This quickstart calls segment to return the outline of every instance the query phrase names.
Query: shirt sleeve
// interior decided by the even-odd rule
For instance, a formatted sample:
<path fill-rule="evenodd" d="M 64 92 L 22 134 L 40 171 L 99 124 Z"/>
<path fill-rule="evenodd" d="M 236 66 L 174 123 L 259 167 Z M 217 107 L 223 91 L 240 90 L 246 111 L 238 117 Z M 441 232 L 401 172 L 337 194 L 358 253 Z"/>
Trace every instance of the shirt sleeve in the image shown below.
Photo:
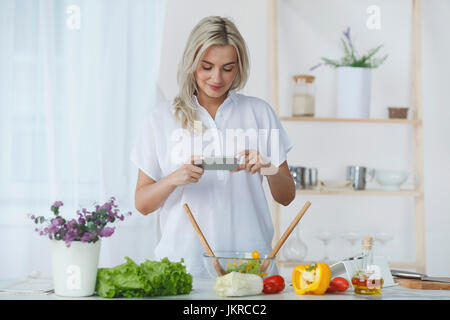
<path fill-rule="evenodd" d="M 267 104 L 268 111 L 269 117 L 269 128 L 267 145 L 268 147 L 268 156 L 271 162 L 274 166 L 278 167 L 287 160 L 287 153 L 292 149 L 293 145 L 286 131 L 282 125 L 278 117 L 275 112 L 269 104 Z"/>
<path fill-rule="evenodd" d="M 142 124 L 140 129 L 135 143 L 130 156 L 130 160 L 140 169 L 147 175 L 151 178 L 156 181 L 161 179 L 162 174 L 157 153 L 156 137 L 155 136 L 156 128 L 152 125 L 151 116 L 148 116 Z"/>

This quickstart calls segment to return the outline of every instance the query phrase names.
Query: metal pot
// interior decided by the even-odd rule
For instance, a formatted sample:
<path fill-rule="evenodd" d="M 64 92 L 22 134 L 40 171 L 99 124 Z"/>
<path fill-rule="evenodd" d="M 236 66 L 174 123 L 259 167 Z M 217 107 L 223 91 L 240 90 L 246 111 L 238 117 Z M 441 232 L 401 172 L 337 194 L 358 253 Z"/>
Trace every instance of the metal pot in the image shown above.
<path fill-rule="evenodd" d="M 347 169 L 347 181 L 351 182 L 354 189 L 357 190 L 364 190 L 366 187 L 366 177 L 367 175 L 372 179 L 374 175 L 374 170 L 372 169 L 367 169 L 366 167 L 360 166 L 348 166 Z"/>
<path fill-rule="evenodd" d="M 313 189 L 317 187 L 318 183 L 318 169 L 316 168 L 298 167 L 290 166 L 289 168 L 293 177 L 295 183 L 296 189 Z"/>

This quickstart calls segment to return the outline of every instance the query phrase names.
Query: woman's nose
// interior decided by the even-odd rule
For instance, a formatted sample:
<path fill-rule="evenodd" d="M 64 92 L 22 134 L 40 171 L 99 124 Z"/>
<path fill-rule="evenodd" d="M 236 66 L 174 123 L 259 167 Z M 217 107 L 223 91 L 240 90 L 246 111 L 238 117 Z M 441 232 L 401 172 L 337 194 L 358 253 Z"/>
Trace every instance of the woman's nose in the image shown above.
<path fill-rule="evenodd" d="M 222 81 L 222 75 L 220 70 L 215 70 L 213 73 L 212 78 L 213 82 L 217 84 L 220 84 Z"/>

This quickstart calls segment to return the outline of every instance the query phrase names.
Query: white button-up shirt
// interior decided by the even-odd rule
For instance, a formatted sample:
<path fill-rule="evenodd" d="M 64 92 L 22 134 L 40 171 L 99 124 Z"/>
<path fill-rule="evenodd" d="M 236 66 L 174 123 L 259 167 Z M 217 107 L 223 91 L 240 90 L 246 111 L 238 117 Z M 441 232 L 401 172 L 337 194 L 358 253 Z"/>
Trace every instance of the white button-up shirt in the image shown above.
<path fill-rule="evenodd" d="M 240 251 L 270 253 L 273 234 L 273 226 L 270 212 L 263 188 L 263 176 L 259 173 L 252 174 L 244 170 L 238 172 L 205 170 L 198 182 L 177 187 L 169 196 L 160 209 L 160 220 L 161 238 L 155 249 L 155 254 L 158 259 L 167 257 L 172 261 L 178 261 L 183 258 L 189 272 L 196 276 L 206 275 L 202 254 L 204 249 L 183 208 L 184 203 L 188 204 L 197 222 L 213 251 Z M 195 136 L 182 129 L 174 117 L 173 101 L 167 101 L 156 106 L 144 120 L 140 133 L 131 154 L 131 161 L 152 179 L 156 181 L 170 174 L 182 166 L 191 155 L 216 156 L 232 157 L 244 149 L 257 149 L 263 157 L 277 167 L 285 161 L 287 152 L 292 148 L 292 144 L 275 113 L 268 103 L 258 98 L 247 96 L 230 91 L 225 101 L 219 106 L 214 119 L 195 97 L 199 119 L 206 126 L 201 135 Z"/>

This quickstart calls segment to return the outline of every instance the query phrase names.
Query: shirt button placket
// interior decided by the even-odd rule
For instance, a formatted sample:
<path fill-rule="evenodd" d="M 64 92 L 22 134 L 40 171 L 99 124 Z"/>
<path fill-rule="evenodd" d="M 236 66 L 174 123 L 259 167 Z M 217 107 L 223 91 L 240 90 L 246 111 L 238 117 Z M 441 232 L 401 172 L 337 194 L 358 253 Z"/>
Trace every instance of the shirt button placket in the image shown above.
<path fill-rule="evenodd" d="M 216 125 L 218 126 L 220 125 L 220 121 L 222 116 L 221 113 L 217 113 L 219 114 L 216 114 L 215 121 Z"/>

